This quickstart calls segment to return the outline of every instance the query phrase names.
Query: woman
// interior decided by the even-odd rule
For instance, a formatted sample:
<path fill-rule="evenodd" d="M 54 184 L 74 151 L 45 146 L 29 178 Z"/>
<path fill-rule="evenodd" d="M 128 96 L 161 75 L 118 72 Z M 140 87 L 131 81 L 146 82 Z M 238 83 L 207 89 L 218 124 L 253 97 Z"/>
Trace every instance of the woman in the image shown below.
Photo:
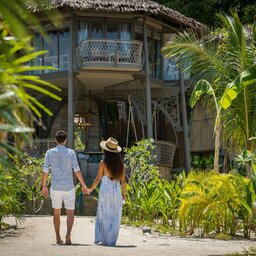
<path fill-rule="evenodd" d="M 118 237 L 122 213 L 122 204 L 125 203 L 126 197 L 126 189 L 125 178 L 124 165 L 120 155 L 121 149 L 117 142 L 118 141 L 111 137 L 107 141 L 103 141 L 99 144 L 104 151 L 105 158 L 100 163 L 97 176 L 94 181 L 92 187 L 88 190 L 88 194 L 92 192 L 101 180 L 101 186 L 100 186 L 98 202 L 97 215 L 95 227 L 95 243 L 105 245 L 111 246 L 115 246 Z M 122 199 L 121 188 L 122 187 L 123 197 Z"/>

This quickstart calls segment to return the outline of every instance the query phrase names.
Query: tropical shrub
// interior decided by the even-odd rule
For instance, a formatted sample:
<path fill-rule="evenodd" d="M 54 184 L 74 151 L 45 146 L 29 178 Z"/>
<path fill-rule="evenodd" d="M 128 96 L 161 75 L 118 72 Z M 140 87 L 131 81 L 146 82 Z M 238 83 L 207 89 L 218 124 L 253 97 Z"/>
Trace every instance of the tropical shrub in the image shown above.
<path fill-rule="evenodd" d="M 25 183 L 25 188 L 22 194 L 22 198 L 24 203 L 28 206 L 28 208 L 24 210 L 29 212 L 30 213 L 35 214 L 40 211 L 43 205 L 46 198 L 42 195 L 41 191 L 42 183 L 42 173 L 43 163 L 44 159 L 42 158 L 38 159 L 33 157 L 31 157 L 26 154 L 22 156 L 22 160 L 21 162 L 17 167 L 21 173 L 22 173 L 24 178 L 23 179 Z M 50 174 L 48 177 L 49 181 L 50 179 Z"/>
<path fill-rule="evenodd" d="M 205 156 L 194 155 L 192 158 L 192 161 L 191 165 L 193 169 L 204 170 L 209 169 L 207 170 L 213 169 L 214 159 L 213 155 Z"/>
<path fill-rule="evenodd" d="M 153 154 L 154 148 L 155 148 L 153 139 L 143 139 L 140 141 L 136 142 L 136 144 L 130 148 L 128 150 L 128 148 L 124 150 L 125 154 L 125 161 L 131 170 L 131 174 L 130 179 L 136 179 L 138 183 L 139 182 L 143 182 L 153 180 L 157 178 L 159 178 L 159 169 L 156 165 L 156 155 Z"/>
<path fill-rule="evenodd" d="M 133 146 L 125 150 L 125 160 L 131 169 L 131 173 L 129 181 L 127 185 L 127 202 L 125 208 L 125 214 L 131 221 L 150 221 L 161 220 L 162 224 L 168 225 L 170 219 L 174 228 L 176 224 L 177 214 L 176 208 L 177 209 L 179 202 L 179 198 L 183 181 L 185 177 L 184 174 L 177 177 L 177 180 L 175 180 L 170 183 L 167 181 L 160 178 L 158 167 L 155 165 L 154 144 L 152 139 L 139 141 Z"/>
<path fill-rule="evenodd" d="M 13 215 L 19 218 L 22 212 L 23 214 L 24 205 L 22 201 L 21 200 L 21 195 L 26 188 L 26 181 L 23 176 L 22 172 L 17 173 L 17 171 L 13 169 L 1 168 L 4 166 L 0 165 L 0 230 L 3 223 L 4 218 L 10 215 Z"/>
<path fill-rule="evenodd" d="M 43 159 L 38 159 L 30 157 L 27 155 L 22 155 L 22 163 L 17 164 L 16 168 L 5 168 L 5 169 L 0 166 L 0 224 L 2 223 L 4 218 L 10 215 L 15 215 L 19 220 L 23 214 L 28 212 L 35 214 L 40 210 L 43 205 L 45 199 L 41 193 L 42 171 Z M 28 210 L 28 205 L 30 206 Z"/>
<path fill-rule="evenodd" d="M 170 182 L 160 178 L 159 173 L 155 172 L 157 167 L 153 167 L 154 154 L 151 158 L 154 146 L 152 140 L 142 140 L 130 149 L 126 149 L 126 162 L 131 164 L 131 175 L 127 185 L 127 203 L 124 208 L 124 215 L 131 221 L 135 223 L 151 223 L 160 224 L 169 229 L 175 230 L 181 234 L 186 235 L 186 234 L 203 236 L 214 235 L 218 238 L 223 237 L 235 236 L 239 232 L 243 232 L 244 237 L 249 238 L 251 229 L 255 224 L 254 220 L 256 213 L 254 206 L 255 198 L 256 178 L 246 178 L 234 170 L 227 174 L 220 174 L 210 170 L 206 171 L 201 170 L 191 171 L 187 177 L 184 172 L 180 174 Z M 143 174 L 149 170 L 153 170 L 153 174 Z M 151 177 L 146 180 L 141 177 Z"/>
<path fill-rule="evenodd" d="M 212 172 L 198 172 L 192 171 L 187 177 L 184 188 L 182 191 L 181 204 L 179 210 L 179 217 L 181 221 L 182 230 L 188 231 L 192 234 L 194 234 L 196 230 L 202 236 L 211 232 L 235 235 L 240 224 L 242 225 L 245 237 L 249 237 L 249 228 L 252 215 L 252 203 L 254 199 L 254 191 L 251 183 L 249 179 L 243 177 L 238 173 L 220 174 Z"/>
<path fill-rule="evenodd" d="M 159 216 L 158 217 L 162 220 L 162 224 L 165 225 L 169 225 L 169 224 L 175 229 L 177 226 L 179 222 L 178 209 L 180 205 L 180 198 L 182 190 L 186 176 L 184 171 L 183 173 L 179 174 L 175 179 L 170 182 L 166 180 L 162 179 L 159 179 L 158 187 L 157 190 L 159 190 L 160 194 L 159 200 L 160 202 L 158 212 Z"/>
<path fill-rule="evenodd" d="M 238 155 L 234 158 L 234 161 L 236 165 L 237 169 L 241 171 L 241 174 L 246 174 L 246 171 L 252 177 L 256 172 L 256 154 L 251 152 L 252 151 L 247 150 L 243 150 L 240 154 L 236 154 Z"/>
<path fill-rule="evenodd" d="M 146 217 L 152 220 L 155 213 L 151 211 L 156 207 L 155 203 L 157 202 L 156 197 L 152 198 L 152 193 L 156 187 L 156 181 L 159 177 L 159 171 L 157 167 L 154 163 L 154 158 L 151 154 L 154 148 L 153 142 L 152 138 L 148 140 L 143 140 L 136 143 L 137 144 L 128 149 L 125 149 L 125 159 L 126 165 L 130 170 L 130 176 L 129 181 L 127 185 L 127 196 L 126 209 L 129 214 L 129 218 L 133 220 L 141 220 Z"/>

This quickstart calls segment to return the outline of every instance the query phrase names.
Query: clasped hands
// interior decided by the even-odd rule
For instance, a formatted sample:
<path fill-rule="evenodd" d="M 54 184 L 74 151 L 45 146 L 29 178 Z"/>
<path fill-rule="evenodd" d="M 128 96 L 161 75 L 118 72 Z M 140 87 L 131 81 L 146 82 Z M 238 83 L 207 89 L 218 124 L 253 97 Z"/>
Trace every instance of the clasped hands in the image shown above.
<path fill-rule="evenodd" d="M 85 186 L 87 185 L 82 185 L 82 192 L 86 195 L 90 195 L 90 194 L 92 191 L 92 189 L 89 189 Z"/>

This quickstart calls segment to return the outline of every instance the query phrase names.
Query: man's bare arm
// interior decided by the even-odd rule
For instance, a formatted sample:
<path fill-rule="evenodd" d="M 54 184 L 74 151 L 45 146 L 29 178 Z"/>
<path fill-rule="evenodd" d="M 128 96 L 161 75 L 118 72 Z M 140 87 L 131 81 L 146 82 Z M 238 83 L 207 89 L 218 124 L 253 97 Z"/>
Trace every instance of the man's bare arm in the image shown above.
<path fill-rule="evenodd" d="M 43 171 L 42 184 L 42 193 L 46 198 L 48 195 L 48 190 L 47 183 L 48 173 L 44 172 Z"/>
<path fill-rule="evenodd" d="M 87 193 L 88 188 L 87 187 L 84 181 L 81 171 L 76 171 L 75 173 L 77 178 L 78 178 L 79 181 L 82 187 L 82 191 L 85 193 Z"/>

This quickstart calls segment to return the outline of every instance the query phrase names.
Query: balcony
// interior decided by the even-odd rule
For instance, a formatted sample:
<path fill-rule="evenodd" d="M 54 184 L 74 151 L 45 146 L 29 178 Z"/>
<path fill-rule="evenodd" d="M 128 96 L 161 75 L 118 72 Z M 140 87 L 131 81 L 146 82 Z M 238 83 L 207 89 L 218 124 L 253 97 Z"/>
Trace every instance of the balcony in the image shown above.
<path fill-rule="evenodd" d="M 76 70 L 104 70 L 136 72 L 140 71 L 142 68 L 142 47 L 143 43 L 139 41 L 124 41 L 118 40 L 96 39 L 89 39 L 87 40 L 83 40 L 78 46 L 76 50 L 75 59 L 75 66 Z"/>

